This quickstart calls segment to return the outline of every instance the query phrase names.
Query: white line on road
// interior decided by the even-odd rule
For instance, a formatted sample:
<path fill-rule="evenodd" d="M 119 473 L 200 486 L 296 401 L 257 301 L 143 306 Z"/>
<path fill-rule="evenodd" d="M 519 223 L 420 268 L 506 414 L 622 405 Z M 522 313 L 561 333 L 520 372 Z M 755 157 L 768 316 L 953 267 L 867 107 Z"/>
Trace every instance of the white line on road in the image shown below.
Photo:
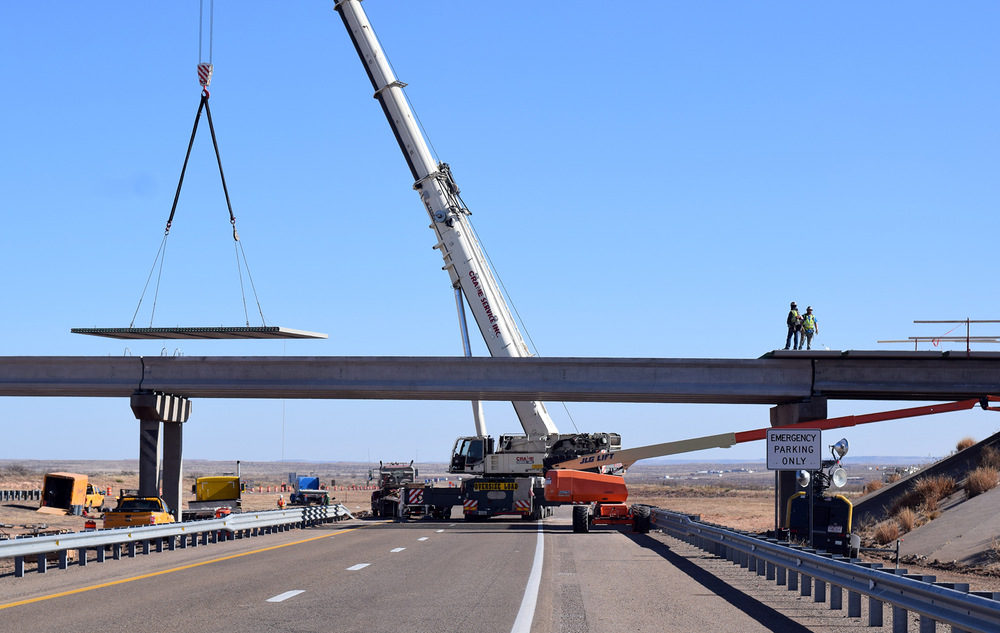
<path fill-rule="evenodd" d="M 395 548 L 390 551 L 393 553 L 397 553 L 405 550 L 407 548 L 400 547 L 399 548 Z"/>
<path fill-rule="evenodd" d="M 444 530 L 442 529 L 440 529 L 435 532 L 440 533 L 444 532 Z"/>
<path fill-rule="evenodd" d="M 417 540 L 419 541 L 423 541 L 428 540 L 429 537 L 422 537 Z"/>
<path fill-rule="evenodd" d="M 347 568 L 345 569 L 349 571 L 354 571 L 362 569 L 370 565 L 369 563 L 360 563 Z"/>
<path fill-rule="evenodd" d="M 544 545 L 542 523 L 539 521 L 537 540 L 533 564 L 525 591 L 523 599 L 514 624 L 510 633 L 529 633 L 530 631 L 539 591 L 544 555 Z"/>
<path fill-rule="evenodd" d="M 268 599 L 267 602 L 271 602 L 276 603 L 281 602 L 304 592 L 304 590 L 291 590 L 278 595 Z"/>

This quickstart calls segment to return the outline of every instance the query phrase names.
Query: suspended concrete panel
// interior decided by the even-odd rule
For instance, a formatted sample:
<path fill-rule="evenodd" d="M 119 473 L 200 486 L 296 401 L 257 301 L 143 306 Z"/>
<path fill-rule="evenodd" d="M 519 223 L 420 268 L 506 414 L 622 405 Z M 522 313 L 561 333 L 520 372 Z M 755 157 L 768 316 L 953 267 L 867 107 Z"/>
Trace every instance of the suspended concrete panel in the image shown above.
<path fill-rule="evenodd" d="M 304 331 L 274 326 L 248 327 L 221 327 L 130 328 L 72 328 L 70 332 L 74 333 L 129 340 L 140 339 L 328 339 L 327 334 Z"/>

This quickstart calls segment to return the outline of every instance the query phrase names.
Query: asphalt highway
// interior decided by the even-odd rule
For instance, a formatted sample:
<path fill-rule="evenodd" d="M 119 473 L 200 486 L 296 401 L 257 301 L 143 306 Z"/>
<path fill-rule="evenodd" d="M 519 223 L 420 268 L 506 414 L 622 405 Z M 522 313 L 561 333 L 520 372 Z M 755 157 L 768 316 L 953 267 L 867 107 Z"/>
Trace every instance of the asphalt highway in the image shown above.
<path fill-rule="evenodd" d="M 480 523 L 428 520 L 406 523 L 357 520 L 114 561 L 39 572 L 30 571 L 22 578 L 0 576 L 0 631 L 136 632 L 141 631 L 262 632 L 287 631 L 573 633 L 591 631 L 672 631 L 732 633 L 812 630 L 809 618 L 820 618 L 824 632 L 859 624 L 840 615 L 823 621 L 824 609 L 779 588 L 760 588 L 760 579 L 661 534 L 637 535 L 627 528 L 596 527 L 588 534 L 572 533 L 569 507 L 538 523 L 506 518 Z"/>

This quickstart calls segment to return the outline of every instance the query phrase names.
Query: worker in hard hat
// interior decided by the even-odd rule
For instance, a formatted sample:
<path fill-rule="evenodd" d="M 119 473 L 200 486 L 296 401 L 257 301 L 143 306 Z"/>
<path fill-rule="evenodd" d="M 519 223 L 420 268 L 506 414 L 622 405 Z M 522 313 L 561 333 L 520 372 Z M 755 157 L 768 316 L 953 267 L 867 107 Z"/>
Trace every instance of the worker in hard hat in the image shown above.
<path fill-rule="evenodd" d="M 285 501 L 283 497 L 283 495 L 279 495 L 279 497 L 277 503 L 278 509 L 280 510 L 284 509 L 285 505 Z"/>
<path fill-rule="evenodd" d="M 811 345 L 814 335 L 818 335 L 818 322 L 815 317 L 811 306 L 808 306 L 805 314 L 802 320 L 802 324 L 801 335 L 798 347 L 800 351 L 805 344 L 807 350 L 811 350 Z"/>
<path fill-rule="evenodd" d="M 784 350 L 795 349 L 799 348 L 799 332 L 801 328 L 802 319 L 798 311 L 796 302 L 792 301 L 790 305 L 790 310 L 786 319 L 787 329 L 787 336 Z"/>

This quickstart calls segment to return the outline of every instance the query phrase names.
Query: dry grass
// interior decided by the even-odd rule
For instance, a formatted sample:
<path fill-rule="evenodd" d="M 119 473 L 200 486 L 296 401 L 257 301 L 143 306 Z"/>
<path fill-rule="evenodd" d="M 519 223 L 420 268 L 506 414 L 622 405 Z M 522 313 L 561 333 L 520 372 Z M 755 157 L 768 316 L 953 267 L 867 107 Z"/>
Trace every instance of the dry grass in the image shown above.
<path fill-rule="evenodd" d="M 895 517 L 896 521 L 903 533 L 911 532 L 917 524 L 918 516 L 914 510 L 910 508 L 904 508 L 899 511 Z"/>
<path fill-rule="evenodd" d="M 956 489 L 956 483 L 953 478 L 942 476 L 933 476 L 919 478 L 912 489 L 895 502 L 891 510 L 890 515 L 896 515 L 904 508 L 921 508 L 928 512 L 937 511 L 938 501 L 954 493 Z"/>
<path fill-rule="evenodd" d="M 966 497 L 970 499 L 991 489 L 998 485 L 998 471 L 992 468 L 980 467 L 974 470 L 967 476 L 964 488 Z"/>
<path fill-rule="evenodd" d="M 956 451 L 961 451 L 971 447 L 976 444 L 976 440 L 969 436 L 967 436 L 958 441 L 956 445 Z"/>
<path fill-rule="evenodd" d="M 887 520 L 876 525 L 874 529 L 874 537 L 877 543 L 881 545 L 885 545 L 898 539 L 900 535 L 899 526 L 895 521 Z"/>
<path fill-rule="evenodd" d="M 882 481 L 876 479 L 867 482 L 863 487 L 861 493 L 863 495 L 871 493 L 881 489 L 884 485 Z"/>
<path fill-rule="evenodd" d="M 995 446 L 985 446 L 981 452 L 978 461 L 978 465 L 982 467 L 991 468 L 1000 472 L 1000 450 Z"/>

